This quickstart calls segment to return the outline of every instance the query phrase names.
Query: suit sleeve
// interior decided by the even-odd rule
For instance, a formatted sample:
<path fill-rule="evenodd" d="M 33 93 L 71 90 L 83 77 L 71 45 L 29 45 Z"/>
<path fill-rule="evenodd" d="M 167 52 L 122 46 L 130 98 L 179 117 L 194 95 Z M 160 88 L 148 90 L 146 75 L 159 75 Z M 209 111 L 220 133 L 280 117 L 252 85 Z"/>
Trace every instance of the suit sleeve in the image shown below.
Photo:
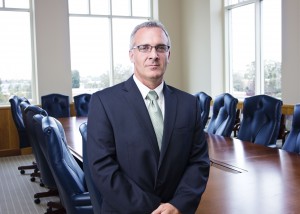
<path fill-rule="evenodd" d="M 109 119 L 106 108 L 103 104 L 99 95 L 93 94 L 91 100 L 88 118 L 87 137 L 87 151 L 89 155 L 89 166 L 91 170 L 91 174 L 94 181 L 103 198 L 103 201 L 108 211 L 113 211 L 119 213 L 150 213 L 160 205 L 160 198 L 151 193 L 143 191 L 140 187 L 125 174 L 122 171 L 118 162 L 118 158 L 116 152 L 116 147 L 114 139 L 114 132 L 111 121 Z"/>
<path fill-rule="evenodd" d="M 198 206 L 202 195 L 205 190 L 209 175 L 210 163 L 208 152 L 208 148 L 206 138 L 201 122 L 201 116 L 199 108 L 195 108 L 197 109 L 197 117 L 193 137 L 193 144 L 190 155 L 188 165 L 184 173 L 178 186 L 174 196 L 170 201 L 181 213 L 188 214 L 194 214 Z"/>

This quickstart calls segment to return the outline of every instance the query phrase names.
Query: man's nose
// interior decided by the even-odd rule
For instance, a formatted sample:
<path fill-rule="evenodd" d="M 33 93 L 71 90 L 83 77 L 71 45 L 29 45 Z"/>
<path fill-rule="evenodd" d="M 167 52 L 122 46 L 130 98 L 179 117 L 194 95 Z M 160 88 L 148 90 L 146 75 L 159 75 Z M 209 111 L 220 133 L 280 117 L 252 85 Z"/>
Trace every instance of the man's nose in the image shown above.
<path fill-rule="evenodd" d="M 158 54 L 156 48 L 154 47 L 153 46 L 149 54 L 150 58 L 158 58 Z"/>

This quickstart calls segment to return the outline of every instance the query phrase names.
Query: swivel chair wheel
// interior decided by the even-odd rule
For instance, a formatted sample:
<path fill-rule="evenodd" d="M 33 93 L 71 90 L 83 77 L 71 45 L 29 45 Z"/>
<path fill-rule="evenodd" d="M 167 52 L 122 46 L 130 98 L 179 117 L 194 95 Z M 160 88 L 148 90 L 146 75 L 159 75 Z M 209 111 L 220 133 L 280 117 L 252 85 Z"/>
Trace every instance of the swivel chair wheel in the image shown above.
<path fill-rule="evenodd" d="M 45 214 L 48 214 L 53 212 L 52 208 L 50 207 L 49 209 L 48 207 Z"/>
<path fill-rule="evenodd" d="M 21 175 L 22 174 L 25 174 L 25 170 L 21 169 L 23 170 L 20 170 Z"/>
<path fill-rule="evenodd" d="M 35 181 L 35 177 L 31 177 L 30 181 L 31 180 L 33 183 Z"/>
<path fill-rule="evenodd" d="M 37 204 L 41 203 L 40 202 L 40 199 L 38 198 L 33 201 Z"/>
<path fill-rule="evenodd" d="M 39 171 L 39 169 L 34 169 L 34 173 L 38 173 Z"/>

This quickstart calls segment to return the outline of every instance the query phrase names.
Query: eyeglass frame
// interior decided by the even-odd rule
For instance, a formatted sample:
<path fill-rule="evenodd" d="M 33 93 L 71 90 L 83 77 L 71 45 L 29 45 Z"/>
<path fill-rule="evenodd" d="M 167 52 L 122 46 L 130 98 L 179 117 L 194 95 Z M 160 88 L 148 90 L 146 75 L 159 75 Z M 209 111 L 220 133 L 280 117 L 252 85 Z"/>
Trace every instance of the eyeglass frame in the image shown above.
<path fill-rule="evenodd" d="M 140 52 L 143 53 L 149 53 L 151 52 L 154 47 L 156 51 L 158 53 L 166 53 L 170 50 L 170 46 L 169 45 L 161 44 L 154 46 L 152 46 L 148 44 L 142 44 L 142 45 L 138 45 L 131 48 L 131 50 L 136 49 Z M 142 46 L 146 46 L 151 48 L 149 49 L 148 47 L 146 51 L 140 50 L 140 48 Z M 166 47 L 166 50 L 160 51 L 158 51 L 158 48 L 161 47 L 163 47 L 161 46 Z"/>

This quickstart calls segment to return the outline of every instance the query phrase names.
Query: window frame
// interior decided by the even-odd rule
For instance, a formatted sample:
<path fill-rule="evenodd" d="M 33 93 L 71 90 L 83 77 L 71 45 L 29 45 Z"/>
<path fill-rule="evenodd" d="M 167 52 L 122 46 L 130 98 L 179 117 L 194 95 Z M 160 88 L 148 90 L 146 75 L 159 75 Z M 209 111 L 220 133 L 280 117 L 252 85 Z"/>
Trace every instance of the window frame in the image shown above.
<path fill-rule="evenodd" d="M 108 75 L 109 77 L 109 86 L 113 86 L 115 84 L 114 79 L 115 64 L 114 63 L 114 47 L 113 20 L 116 19 L 144 19 L 152 20 L 154 16 L 153 5 L 155 0 L 149 0 L 149 16 L 134 16 L 133 13 L 133 5 L 132 5 L 134 0 L 127 0 L 129 3 L 129 15 L 113 15 L 113 10 L 112 6 L 113 6 L 112 0 L 108 0 L 109 2 L 109 14 L 107 15 L 92 14 L 91 4 L 91 0 L 86 0 L 88 5 L 88 12 L 84 14 L 80 13 L 70 13 L 70 10 L 69 13 L 69 21 L 71 17 L 77 17 L 98 18 L 107 18 L 109 23 L 109 33 L 110 37 L 109 40 L 109 45 L 110 49 L 109 50 L 110 60 L 109 67 L 110 67 Z M 72 93 L 74 96 L 73 88 L 72 86 Z M 70 43 L 71 51 L 72 49 L 71 45 Z"/>
<path fill-rule="evenodd" d="M 255 95 L 260 94 L 265 94 L 265 86 L 263 50 L 263 24 L 262 26 L 263 20 L 263 9 L 262 5 L 264 0 L 245 0 L 238 3 L 232 4 L 228 4 L 228 0 L 225 1 L 224 8 L 225 44 L 225 85 L 226 91 L 235 94 L 233 81 L 232 54 L 231 46 L 232 46 L 231 21 L 232 20 L 231 13 L 232 10 L 238 8 L 251 4 L 254 4 L 255 10 L 255 15 L 254 13 L 255 19 L 255 69 L 256 67 L 255 76 Z"/>
<path fill-rule="evenodd" d="M 36 73 L 36 69 L 35 64 L 36 66 L 36 60 L 35 55 L 36 57 L 35 46 L 35 42 L 34 19 L 33 12 L 34 4 L 34 0 L 27 0 L 29 4 L 28 3 L 29 8 L 8 7 L 6 5 L 6 0 L 0 0 L 3 3 L 0 7 L 0 13 L 1 11 L 10 12 L 27 12 L 29 16 L 29 23 L 30 39 L 31 63 L 31 79 L 29 79 L 31 83 L 31 95 L 32 95 L 31 99 L 27 97 L 30 102 L 32 103 L 36 103 L 37 101 L 36 96 L 37 98 L 37 92 Z M 10 105 L 7 99 L 7 104 L 0 104 L 0 106 L 6 106 Z"/>

